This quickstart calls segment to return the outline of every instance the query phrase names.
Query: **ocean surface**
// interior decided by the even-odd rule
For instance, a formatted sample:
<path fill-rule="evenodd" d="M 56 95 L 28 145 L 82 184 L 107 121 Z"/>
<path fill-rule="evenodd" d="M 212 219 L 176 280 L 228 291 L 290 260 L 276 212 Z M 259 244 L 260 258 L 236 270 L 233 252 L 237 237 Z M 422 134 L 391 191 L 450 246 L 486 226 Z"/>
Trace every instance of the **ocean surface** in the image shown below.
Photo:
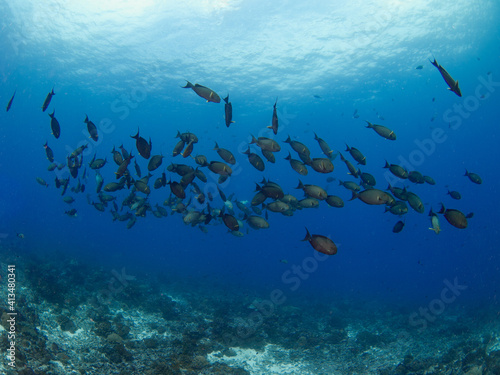
<path fill-rule="evenodd" d="M 0 1 L 1 25 L 0 156 L 0 309 L 1 373 L 54 374 L 500 374 L 498 182 L 500 93 L 500 4 L 492 0 L 464 1 L 324 1 L 300 2 L 230 1 Z M 119 181 L 112 151 L 121 145 L 134 156 L 128 168 L 131 179 L 138 180 L 134 162 L 146 177 L 148 160 L 139 154 L 134 137 L 136 133 L 152 144 L 151 155 L 163 155 L 162 165 L 152 172 L 147 198 L 144 218 L 123 203 L 133 188 L 105 193 L 117 198 L 99 212 L 96 173 L 89 165 L 94 155 L 107 161 L 99 171 L 106 184 Z M 421 214 L 407 204 L 408 212 L 400 216 L 385 211 L 386 204 L 366 204 L 338 182 L 355 181 L 340 156 L 377 179 L 375 188 L 386 192 L 389 184 L 416 194 L 424 205 Z M 305 198 L 298 182 L 318 186 L 343 200 L 344 206 L 336 209 L 320 199 L 318 208 L 291 208 L 286 215 L 265 209 L 271 198 L 252 211 L 251 200 L 267 181 L 279 184 L 284 194 Z M 206 200 L 201 204 L 192 184 L 186 187 L 186 211 L 178 210 L 170 184 L 154 189 L 153 182 L 165 172 L 167 181 L 180 181 L 181 176 L 167 169 L 172 164 L 187 164 L 204 172 L 208 181 L 195 180 Z M 286 138 L 305 144 L 312 158 L 326 158 L 314 136 L 324 139 L 332 150 L 333 173 L 319 173 L 309 166 L 305 176 L 294 171 L 285 157 L 301 160 Z M 193 156 L 205 155 L 208 161 L 224 161 L 214 148 L 215 143 L 234 154 L 231 176 L 224 182 L 206 167 L 197 166 Z M 53 150 L 55 164 L 68 164 L 68 156 L 77 148 L 87 144 L 76 179 L 66 167 L 50 171 L 44 144 Z M 184 85 L 188 82 L 201 84 L 232 103 L 232 123 L 226 127 L 224 100 L 209 102 Z M 385 167 L 386 161 L 433 178 L 435 185 L 398 178 Z M 251 136 L 273 138 L 281 147 L 274 164 L 266 160 Z M 197 135 L 191 157 L 172 156 L 178 132 Z M 328 237 L 338 248 L 333 256 L 315 250 L 306 238 L 306 227 L 310 234 Z M 249 225 L 236 201 L 268 222 L 269 228 L 256 230 Z M 432 62 L 435 58 L 459 85 L 462 97 L 452 91 Z M 211 219 L 196 225 L 184 224 L 189 210 L 211 215 Z M 390 141 L 365 126 L 367 122 L 384 126 L 398 137 Z M 459 229 L 448 221 L 454 209 L 467 216 L 467 227 Z M 264 160 L 264 172 L 253 167 L 244 152 L 249 148 Z M 233 234 L 218 215 L 220 211 L 241 221 Z M 367 165 L 357 164 L 345 145 L 361 150 Z M 91 139 L 85 121 L 86 116 L 97 126 L 98 141 Z M 49 114 L 54 113 L 60 125 L 60 138 L 54 137 Z M 440 232 L 431 230 L 431 208 L 439 220 Z M 275 135 L 270 128 L 275 104 L 279 127 Z M 44 112 L 41 107 L 51 89 L 55 94 Z M 478 174 L 483 183 L 474 183 L 465 172 Z M 66 194 L 55 185 L 68 177 Z M 166 208 L 168 216 L 155 215 L 156 205 Z M 8 311 L 18 313 L 15 325 L 8 322 Z M 392 232 L 398 220 L 405 224 L 400 233 Z M 123 221 L 113 219 L 128 212 L 131 217 Z M 452 198 L 450 191 L 460 192 L 461 199 Z M 85 191 L 71 191 L 80 183 Z"/>

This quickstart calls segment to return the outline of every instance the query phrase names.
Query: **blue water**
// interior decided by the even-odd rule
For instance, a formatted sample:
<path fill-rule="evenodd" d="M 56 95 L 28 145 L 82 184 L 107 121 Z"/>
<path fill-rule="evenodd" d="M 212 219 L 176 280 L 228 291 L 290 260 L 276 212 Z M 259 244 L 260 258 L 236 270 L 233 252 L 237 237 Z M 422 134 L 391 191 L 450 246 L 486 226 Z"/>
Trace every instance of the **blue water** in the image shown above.
<path fill-rule="evenodd" d="M 498 248 L 498 126 L 500 89 L 498 3 L 487 1 L 449 1 L 407 5 L 399 2 L 365 3 L 338 1 L 328 5 L 318 1 L 308 6 L 222 1 L 200 5 L 151 2 L 77 6 L 56 1 L 0 3 L 3 16 L 0 46 L 2 51 L 0 103 L 6 106 L 15 89 L 16 93 L 10 112 L 1 111 L 0 230 L 21 258 L 57 251 L 67 258 L 83 260 L 105 270 L 126 268 L 129 273 L 145 278 L 160 272 L 175 278 L 258 290 L 264 299 L 273 289 L 281 289 L 287 297 L 319 301 L 335 296 L 358 300 L 374 300 L 420 307 L 440 295 L 444 280 L 456 279 L 467 288 L 454 303 L 465 306 L 484 305 L 498 310 L 497 288 L 500 281 Z M 227 196 L 250 201 L 263 177 L 280 184 L 284 191 L 302 199 L 302 191 L 294 189 L 300 181 L 318 185 L 345 200 L 345 207 L 338 209 L 321 202 L 319 208 L 296 211 L 291 218 L 269 212 L 270 229 L 256 231 L 244 225 L 242 239 L 231 235 L 224 225 L 208 225 L 208 234 L 183 223 L 180 213 L 158 220 L 150 212 L 127 231 L 125 222 L 113 222 L 108 208 L 103 214 L 87 203 L 87 192 L 96 201 L 94 173 L 87 165 L 94 154 L 109 161 L 101 171 L 106 183 L 115 181 L 111 149 L 122 144 L 133 153 L 145 175 L 148 162 L 138 154 L 132 136 L 139 127 L 141 136 L 152 139 L 152 154 L 165 154 L 162 167 L 153 173 L 150 185 L 171 162 L 195 165 L 194 160 L 171 156 L 178 131 L 195 133 L 199 139 L 192 154 L 205 154 L 209 160 L 221 160 L 213 149 L 215 142 L 236 154 L 235 174 L 221 187 Z M 402 233 L 394 234 L 391 229 L 400 218 L 351 198 L 351 193 L 326 177 L 354 181 L 339 157 L 334 160 L 335 171 L 327 176 L 312 171 L 300 177 L 283 157 L 299 157 L 284 141 L 288 135 L 310 147 L 312 157 L 322 157 L 314 132 L 353 163 L 344 143 L 361 150 L 368 160 L 362 170 L 375 176 L 379 190 L 387 188 L 386 160 L 435 178 L 436 185 L 416 185 L 406 180 L 399 183 L 420 196 L 426 208 L 422 215 L 409 208 Z M 54 186 L 55 172 L 48 172 L 43 144 L 47 141 L 60 164 L 74 148 L 88 142 L 84 157 L 88 177 L 85 194 L 71 194 L 77 201 L 68 206 Z M 314 258 L 315 251 L 304 239 L 306 226 L 312 234 L 328 235 L 338 246 L 337 254 L 315 264 L 296 290 L 291 290 L 290 271 Z M 282 145 L 275 164 L 266 162 L 264 173 L 253 169 L 244 154 L 251 135 L 272 137 Z M 440 204 L 474 214 L 465 230 L 452 227 L 440 214 L 441 234 L 430 231 L 429 209 L 439 210 Z M 229 93 L 235 123 L 226 129 L 223 104 L 208 103 L 184 86 L 186 80 L 208 86 L 224 98 Z M 449 91 L 439 72 L 428 60 L 435 58 L 459 81 L 463 98 Z M 365 120 L 394 129 L 398 140 L 390 142 L 365 127 Z M 99 142 L 91 141 L 83 121 L 86 114 L 99 128 Z M 168 186 L 150 193 L 149 203 L 161 205 L 170 193 Z M 268 130 L 276 97 L 280 127 L 276 137 Z M 55 109 L 62 136 L 56 140 L 51 133 L 49 114 Z M 433 142 L 425 155 L 417 144 L 428 144 L 434 132 L 440 132 L 440 143 Z M 46 113 L 40 110 L 43 100 L 53 86 L 55 94 Z M 466 169 L 483 177 L 482 185 L 473 184 L 464 174 Z M 460 191 L 463 199 L 456 201 L 446 194 L 448 189 Z M 214 175 L 204 168 L 209 180 L 205 187 L 214 190 Z M 63 214 L 72 207 L 79 211 L 75 219 Z M 119 206 L 128 190 L 115 193 Z M 34 178 L 44 178 L 50 187 L 39 186 Z M 212 207 L 224 206 L 216 194 Z M 465 106 L 463 114 L 457 114 L 456 106 Z M 167 172 L 167 177 L 179 181 L 179 176 Z"/>

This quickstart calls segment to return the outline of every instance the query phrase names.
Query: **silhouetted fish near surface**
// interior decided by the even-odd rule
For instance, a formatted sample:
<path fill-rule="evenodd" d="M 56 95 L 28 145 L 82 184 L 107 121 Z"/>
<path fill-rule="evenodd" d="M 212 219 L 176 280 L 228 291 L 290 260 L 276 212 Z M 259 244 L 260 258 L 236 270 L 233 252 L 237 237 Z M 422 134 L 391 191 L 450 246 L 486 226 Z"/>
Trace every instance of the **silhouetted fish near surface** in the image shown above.
<path fill-rule="evenodd" d="M 87 125 L 87 128 L 91 139 L 97 142 L 98 138 L 98 133 L 97 128 L 93 122 L 89 120 L 87 114 L 84 121 Z"/>
<path fill-rule="evenodd" d="M 55 117 L 55 109 L 52 114 L 48 114 L 51 118 L 51 126 L 52 134 L 56 137 L 54 138 L 58 139 L 60 135 L 60 125 L 58 121 Z"/>
<path fill-rule="evenodd" d="M 458 80 L 456 81 L 452 78 L 450 74 L 440 65 L 437 62 L 435 58 L 434 61 L 429 60 L 439 71 L 445 81 L 449 87 L 449 90 L 453 92 L 460 97 L 462 97 L 462 94 L 460 89 L 459 86 Z"/>
<path fill-rule="evenodd" d="M 276 135 L 278 131 L 278 119 L 276 107 L 277 103 L 277 98 L 273 107 L 272 124 L 272 125 L 267 127 L 267 128 L 272 129 L 274 134 Z"/>
<path fill-rule="evenodd" d="M 414 69 L 421 70 L 423 69 L 423 65 L 420 65 L 418 66 Z"/>
<path fill-rule="evenodd" d="M 199 96 L 203 98 L 208 102 L 220 103 L 220 99 L 219 95 L 212 90 L 207 87 L 198 84 L 192 85 L 189 81 L 185 81 L 187 82 L 186 86 L 181 87 L 184 88 L 190 88 Z"/>
<path fill-rule="evenodd" d="M 337 252 L 337 247 L 333 241 L 329 238 L 325 236 L 315 234 L 311 235 L 306 227 L 306 237 L 301 241 L 308 241 L 315 250 L 319 252 L 323 253 L 327 255 L 335 255 Z"/>
<path fill-rule="evenodd" d="M 225 101 L 225 122 L 227 127 L 229 127 L 231 123 L 235 123 L 234 122 L 232 119 L 232 105 L 229 101 L 229 95 L 227 95 L 226 98 L 222 99 Z"/>
<path fill-rule="evenodd" d="M 51 101 L 53 95 L 55 95 L 54 90 L 54 88 L 52 88 L 51 92 L 48 93 L 42 106 L 42 111 L 45 112 L 49 105 Z"/>
<path fill-rule="evenodd" d="M 149 159 L 151 152 L 152 147 L 151 140 L 151 138 L 148 145 L 148 143 L 144 138 L 139 136 L 139 128 L 138 131 L 136 135 L 135 136 L 131 136 L 131 138 L 136 139 L 136 147 L 140 155 L 146 159 Z"/>
<path fill-rule="evenodd" d="M 7 113 L 10 109 L 14 98 L 16 93 L 16 90 L 10 99 L 6 107 L 6 108 Z"/>

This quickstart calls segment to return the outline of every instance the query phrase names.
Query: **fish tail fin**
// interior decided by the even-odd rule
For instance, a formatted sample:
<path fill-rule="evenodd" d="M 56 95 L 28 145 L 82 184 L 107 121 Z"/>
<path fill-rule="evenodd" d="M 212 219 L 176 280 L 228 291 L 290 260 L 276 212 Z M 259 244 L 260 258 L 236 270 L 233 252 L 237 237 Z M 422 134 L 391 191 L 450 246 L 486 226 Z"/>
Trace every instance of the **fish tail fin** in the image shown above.
<path fill-rule="evenodd" d="M 307 241 L 311 239 L 311 236 L 307 228 L 308 227 L 305 227 L 306 231 L 306 234 L 304 239 L 300 241 Z"/>
<path fill-rule="evenodd" d="M 434 61 L 431 61 L 429 58 L 429 60 L 432 64 L 433 65 L 438 68 L 439 66 L 439 65 L 434 57 Z"/>
<path fill-rule="evenodd" d="M 385 162 L 385 166 L 382 168 L 390 168 L 390 164 L 386 161 Z"/>
<path fill-rule="evenodd" d="M 304 186 L 301 180 L 299 178 L 299 183 L 297 187 L 295 188 L 298 189 L 302 189 Z"/>
<path fill-rule="evenodd" d="M 469 176 L 469 173 L 467 169 L 466 168 L 464 176 Z"/>
<path fill-rule="evenodd" d="M 183 88 L 190 88 L 194 87 L 190 82 L 186 80 L 186 82 L 187 82 L 185 86 L 180 86 Z"/>
<path fill-rule="evenodd" d="M 441 209 L 437 212 L 440 214 L 444 214 L 446 210 L 444 205 L 445 204 L 441 203 Z"/>
<path fill-rule="evenodd" d="M 352 195 L 351 199 L 348 200 L 351 201 L 357 198 L 358 198 L 358 196 L 359 194 L 354 191 L 352 191 Z"/>
<path fill-rule="evenodd" d="M 229 94 L 224 98 L 223 99 L 225 102 L 226 103 L 228 104 L 229 102 Z"/>
<path fill-rule="evenodd" d="M 140 138 L 139 137 L 139 128 L 138 131 L 136 135 L 135 136 L 131 136 L 131 138 L 136 139 Z"/>
<path fill-rule="evenodd" d="M 346 150 L 344 151 L 348 152 L 352 149 L 346 144 Z"/>
<path fill-rule="evenodd" d="M 287 160 L 291 160 L 291 156 L 290 151 L 288 155 L 288 156 L 283 159 Z"/>
<path fill-rule="evenodd" d="M 373 124 L 368 121 L 365 120 L 365 121 L 368 125 L 367 124 L 366 128 L 373 128 Z"/>
<path fill-rule="evenodd" d="M 250 143 L 251 144 L 257 143 L 258 142 L 256 138 L 251 134 L 252 139 Z"/>

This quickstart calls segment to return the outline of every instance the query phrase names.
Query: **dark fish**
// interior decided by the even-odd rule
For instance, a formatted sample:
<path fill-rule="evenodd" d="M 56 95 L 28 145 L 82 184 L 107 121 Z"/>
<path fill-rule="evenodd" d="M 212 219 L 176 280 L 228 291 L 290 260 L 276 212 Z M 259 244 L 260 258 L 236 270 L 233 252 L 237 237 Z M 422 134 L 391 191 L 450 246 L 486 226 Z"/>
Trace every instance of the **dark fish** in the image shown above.
<path fill-rule="evenodd" d="M 251 134 L 252 139 L 250 143 L 251 144 L 256 144 L 263 150 L 267 150 L 273 152 L 279 152 L 281 149 L 280 145 L 274 140 L 269 138 L 264 137 L 260 137 L 257 139 L 252 135 Z"/>
<path fill-rule="evenodd" d="M 226 149 L 220 148 L 216 141 L 215 145 L 214 150 L 216 150 L 220 157 L 226 162 L 232 165 L 234 165 L 236 162 L 234 155 L 228 150 Z"/>
<path fill-rule="evenodd" d="M 386 161 L 384 168 L 388 168 L 394 176 L 398 177 L 402 179 L 407 179 L 409 174 L 408 175 L 408 171 L 404 168 L 398 165 L 394 164 L 390 164 Z"/>
<path fill-rule="evenodd" d="M 275 156 L 272 151 L 261 149 L 262 154 L 266 159 L 268 161 L 271 163 L 275 163 Z"/>
<path fill-rule="evenodd" d="M 275 201 L 265 205 L 265 207 L 266 209 L 272 212 L 278 213 L 282 213 L 288 211 L 290 208 L 291 207 L 287 204 L 281 201 Z"/>
<path fill-rule="evenodd" d="M 189 81 L 185 81 L 187 82 L 186 86 L 181 87 L 184 88 L 190 88 L 199 96 L 203 98 L 208 102 L 220 103 L 220 99 L 219 95 L 212 90 L 207 87 L 198 84 L 192 85 Z"/>
<path fill-rule="evenodd" d="M 94 159 L 96 158 L 96 154 L 95 154 L 93 159 L 92 160 L 89 164 L 90 168 L 93 169 L 99 169 L 103 167 L 107 162 L 107 160 L 105 159 Z"/>
<path fill-rule="evenodd" d="M 269 228 L 269 223 L 263 218 L 259 216 L 251 215 L 245 215 L 243 220 L 246 220 L 250 227 L 256 230 L 261 229 L 265 229 Z"/>
<path fill-rule="evenodd" d="M 385 211 L 385 212 L 389 212 L 395 215 L 396 215 L 400 216 L 408 213 L 408 207 L 405 201 L 396 201 L 395 203 L 390 206 L 386 206 Z"/>
<path fill-rule="evenodd" d="M 284 194 L 282 188 L 277 184 L 273 182 L 267 181 L 263 180 L 264 184 L 264 185 L 260 186 L 256 183 L 256 191 L 261 191 L 267 198 L 276 199 L 280 199 L 284 197 Z"/>
<path fill-rule="evenodd" d="M 337 252 L 337 247 L 331 239 L 327 237 L 322 235 L 310 234 L 306 227 L 306 237 L 301 241 L 308 241 L 315 250 L 319 252 L 323 253 L 327 255 L 335 255 Z"/>
<path fill-rule="evenodd" d="M 434 179 L 432 177 L 428 176 L 423 176 L 425 182 L 431 185 L 435 185 L 436 183 Z"/>
<path fill-rule="evenodd" d="M 444 214 L 446 220 L 452 225 L 459 229 L 465 229 L 468 225 L 467 219 L 465 215 L 460 211 L 455 209 L 445 209 L 445 208 L 443 204 L 441 204 L 442 206 L 439 212 L 437 213 Z"/>
<path fill-rule="evenodd" d="M 368 173 L 360 171 L 359 176 L 364 183 L 371 186 L 375 186 L 376 185 L 376 181 L 374 176 Z"/>
<path fill-rule="evenodd" d="M 220 217 L 222 217 L 223 222 L 226 226 L 231 232 L 238 231 L 239 231 L 239 226 L 240 228 L 238 221 L 233 215 L 227 214 L 221 212 L 220 215 Z"/>
<path fill-rule="evenodd" d="M 96 192 L 98 193 L 100 192 L 104 181 L 102 175 L 98 172 L 100 171 L 96 171 Z"/>
<path fill-rule="evenodd" d="M 51 116 L 51 121 L 50 126 L 51 124 L 52 134 L 56 137 L 54 138 L 58 139 L 60 135 L 60 126 L 58 121 L 55 117 L 55 109 L 52 114 L 49 114 L 50 118 Z"/>
<path fill-rule="evenodd" d="M 326 202 L 329 206 L 337 208 L 341 208 L 344 207 L 344 202 L 340 197 L 332 195 L 328 195 L 326 199 Z"/>
<path fill-rule="evenodd" d="M 72 209 L 68 211 L 65 211 L 65 214 L 71 217 L 76 217 L 77 215 L 77 211 L 76 209 Z"/>
<path fill-rule="evenodd" d="M 85 123 L 87 124 L 87 128 L 91 139 L 97 142 L 98 138 L 98 133 L 97 128 L 93 122 L 89 120 L 87 114 L 84 122 Z"/>
<path fill-rule="evenodd" d="M 396 140 L 396 136 L 394 132 L 386 127 L 381 125 L 375 125 L 367 121 L 366 121 L 368 125 L 365 127 L 369 128 L 374 129 L 375 132 L 382 137 L 383 137 L 389 140 Z"/>
<path fill-rule="evenodd" d="M 467 176 L 470 180 L 471 181 L 476 184 L 482 184 L 482 180 L 480 176 L 478 174 L 469 172 L 468 173 L 467 169 L 464 176 Z"/>
<path fill-rule="evenodd" d="M 160 167 L 162 163 L 162 159 L 165 157 L 162 155 L 154 155 L 150 160 L 148 164 L 148 169 L 149 171 L 153 171 Z"/>
<path fill-rule="evenodd" d="M 36 179 L 37 183 L 38 183 L 43 186 L 48 187 L 48 183 L 43 179 L 39 177 L 36 177 Z"/>
<path fill-rule="evenodd" d="M 310 163 L 309 165 L 317 172 L 327 174 L 325 173 L 330 173 L 334 170 L 334 166 L 330 159 L 326 158 L 313 158 Z"/>
<path fill-rule="evenodd" d="M 358 176 L 359 172 L 349 160 L 345 159 L 341 153 L 339 152 L 341 157 L 341 161 L 343 161 L 348 169 L 349 171 L 348 175 L 349 174 L 356 178 L 358 178 Z"/>
<path fill-rule="evenodd" d="M 305 186 L 299 179 L 299 183 L 296 189 L 302 189 L 307 196 L 320 200 L 324 200 L 326 199 L 328 195 L 324 189 L 316 185 L 306 184 Z"/>
<path fill-rule="evenodd" d="M 8 103 L 6 107 L 6 108 L 7 113 L 10 109 L 14 98 L 17 90 L 15 90 L 14 94 L 13 94 Z"/>
<path fill-rule="evenodd" d="M 172 154 L 173 158 L 174 157 L 182 153 L 183 148 L 184 150 L 185 145 L 185 141 L 181 140 L 174 146 L 174 148 Z"/>
<path fill-rule="evenodd" d="M 137 191 L 141 192 L 147 195 L 149 195 L 151 191 L 150 190 L 149 186 L 144 182 L 140 180 L 136 180 L 138 181 L 135 181 L 134 185 Z"/>
<path fill-rule="evenodd" d="M 367 204 L 372 205 L 392 204 L 394 202 L 394 198 L 389 194 L 382 191 L 378 189 L 368 189 L 357 193 L 353 191 L 351 200 L 357 198 Z"/>
<path fill-rule="evenodd" d="M 407 198 L 408 202 L 413 209 L 417 212 L 420 213 L 424 213 L 425 209 L 423 203 L 419 197 L 414 193 L 410 192 L 407 192 Z"/>
<path fill-rule="evenodd" d="M 203 171 L 202 171 L 197 168 L 196 168 L 194 172 L 195 177 L 199 179 L 201 181 L 205 183 L 207 182 L 207 178 Z"/>
<path fill-rule="evenodd" d="M 194 157 L 195 162 L 202 167 L 208 166 L 208 164 L 206 156 L 202 155 L 198 155 Z"/>
<path fill-rule="evenodd" d="M 122 156 L 124 160 L 128 158 L 129 156 L 129 152 L 123 147 L 123 143 L 119 148 L 120 148 Z"/>
<path fill-rule="evenodd" d="M 267 127 L 267 128 L 272 129 L 274 134 L 276 135 L 278 131 L 278 119 L 276 107 L 277 103 L 277 98 L 273 107 L 272 124 L 272 125 Z"/>
<path fill-rule="evenodd" d="M 185 149 L 182 153 L 182 157 L 185 158 L 191 155 L 192 152 L 194 148 L 194 142 L 192 141 L 190 141 Z"/>
<path fill-rule="evenodd" d="M 340 185 L 351 191 L 356 192 L 361 190 L 361 187 L 356 183 L 352 181 L 346 181 L 338 180 L 339 182 L 339 187 Z"/>
<path fill-rule="evenodd" d="M 388 190 L 397 198 L 401 200 L 408 200 L 408 193 L 406 189 L 406 186 L 405 188 L 401 188 L 393 187 L 389 184 L 387 190 Z"/>
<path fill-rule="evenodd" d="M 264 162 L 260 156 L 256 154 L 251 152 L 249 146 L 248 149 L 244 152 L 243 153 L 247 155 L 248 155 L 248 159 L 251 165 L 255 167 L 257 170 L 262 171 L 265 169 L 265 165 Z"/>
<path fill-rule="evenodd" d="M 358 111 L 359 110 L 355 109 L 353 114 L 353 118 L 359 118 L 360 117 L 358 113 Z"/>
<path fill-rule="evenodd" d="M 54 88 L 52 88 L 51 92 L 48 93 L 42 106 L 42 111 L 45 112 L 49 105 L 53 95 L 55 95 L 54 90 Z"/>
<path fill-rule="evenodd" d="M 114 149 L 110 152 L 112 153 L 114 162 L 119 166 L 123 161 L 123 157 L 122 157 L 121 153 L 115 150 L 115 147 L 112 148 Z"/>
<path fill-rule="evenodd" d="M 46 154 L 47 159 L 52 163 L 53 161 L 54 163 L 54 156 L 53 152 L 49 146 L 48 147 L 48 142 L 46 142 L 43 147 L 44 147 Z"/>
<path fill-rule="evenodd" d="M 349 152 L 353 158 L 357 161 L 357 163 L 362 165 L 366 165 L 366 157 L 357 149 L 353 147 L 349 147 L 346 143 L 346 152 Z"/>
<path fill-rule="evenodd" d="M 234 123 L 234 121 L 232 121 L 232 105 L 229 101 L 229 95 L 227 95 L 226 98 L 222 99 L 225 101 L 225 122 L 227 127 L 229 127 L 231 123 Z"/>
<path fill-rule="evenodd" d="M 408 178 L 411 182 L 419 184 L 423 184 L 425 182 L 425 178 L 424 177 L 420 172 L 414 170 L 408 173 Z"/>
<path fill-rule="evenodd" d="M 310 155 L 310 150 L 302 143 L 297 141 L 291 140 L 290 136 L 288 134 L 288 138 L 283 142 L 290 144 L 290 145 L 294 151 L 296 151 L 299 155 L 302 154 L 308 156 Z"/>
<path fill-rule="evenodd" d="M 70 153 L 70 158 L 75 158 L 82 154 L 84 150 L 88 148 L 88 144 L 84 144 L 86 145 L 82 145 L 73 150 L 71 154 Z"/>
<path fill-rule="evenodd" d="M 151 138 L 149 141 L 149 145 L 148 143 L 144 138 L 139 136 L 139 128 L 138 131 L 136 135 L 130 137 L 136 139 L 136 147 L 140 155 L 146 159 L 149 159 L 151 154 L 152 145 L 151 142 Z"/>
<path fill-rule="evenodd" d="M 137 162 L 137 160 L 135 160 L 134 163 L 135 163 L 134 165 L 136 172 L 136 174 L 140 179 L 142 175 L 140 167 Z"/>
<path fill-rule="evenodd" d="M 181 199 L 183 199 L 187 196 L 186 195 L 185 191 L 181 184 L 175 181 L 170 181 L 166 183 L 170 185 L 171 192 L 177 197 Z"/>
<path fill-rule="evenodd" d="M 285 160 L 289 160 L 291 166 L 293 170 L 300 174 L 305 176 L 306 174 L 307 176 L 308 172 L 306 165 L 302 162 L 298 160 L 294 159 L 291 158 L 291 154 L 289 152 L 289 154 L 285 159 Z"/>
<path fill-rule="evenodd" d="M 198 143 L 198 137 L 193 133 L 188 132 L 184 133 L 180 133 L 178 130 L 176 137 L 174 138 L 179 138 L 186 143 L 192 142 L 194 143 Z"/>
<path fill-rule="evenodd" d="M 166 186 L 166 175 L 164 171 L 161 176 L 162 177 L 157 178 L 154 183 L 154 189 L 158 189 Z"/>
<path fill-rule="evenodd" d="M 449 87 L 449 90 L 453 92 L 460 97 L 462 96 L 461 89 L 460 91 L 458 80 L 456 81 L 452 78 L 450 74 L 440 65 L 437 62 L 435 58 L 434 61 L 429 60 L 439 71 L 445 81 Z"/>
<path fill-rule="evenodd" d="M 461 198 L 461 194 L 457 191 L 452 191 L 448 190 L 447 194 L 451 196 L 451 198 L 455 199 L 456 200 L 460 200 Z"/>
<path fill-rule="evenodd" d="M 326 141 L 325 141 L 321 138 L 318 137 L 316 133 L 314 133 L 315 138 L 313 139 L 317 140 L 318 143 L 322 151 L 328 158 L 332 159 L 333 150 L 330 148 Z"/>
<path fill-rule="evenodd" d="M 404 227 L 405 223 L 402 221 L 398 221 L 394 226 L 392 231 L 394 232 L 392 233 L 398 233 L 402 231 Z"/>
<path fill-rule="evenodd" d="M 209 170 L 213 172 L 214 173 L 224 176 L 230 176 L 232 172 L 232 169 L 226 164 L 222 162 L 214 161 L 212 161 L 208 166 Z"/>
<path fill-rule="evenodd" d="M 129 157 L 122 162 L 117 171 L 116 173 L 115 171 L 116 179 L 118 179 L 124 175 L 127 170 L 128 166 L 129 165 L 132 158 L 133 158 L 132 154 L 129 154 Z"/>
<path fill-rule="evenodd" d="M 423 65 L 420 65 L 415 68 L 415 69 L 419 70 L 423 69 Z"/>

